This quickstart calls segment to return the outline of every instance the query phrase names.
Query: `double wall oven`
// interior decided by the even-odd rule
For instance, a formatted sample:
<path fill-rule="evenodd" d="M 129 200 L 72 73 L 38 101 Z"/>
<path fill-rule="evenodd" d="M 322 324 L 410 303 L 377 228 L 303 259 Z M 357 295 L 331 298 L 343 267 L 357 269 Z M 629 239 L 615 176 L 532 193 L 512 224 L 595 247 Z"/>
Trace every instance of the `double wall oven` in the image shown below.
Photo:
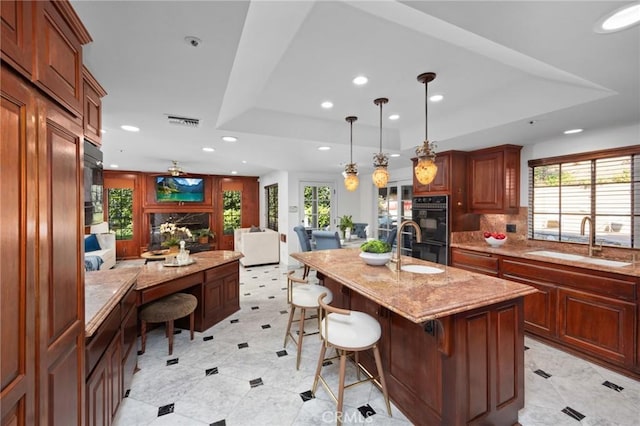
<path fill-rule="evenodd" d="M 421 259 L 446 265 L 448 264 L 449 242 L 449 225 L 448 221 L 449 211 L 449 199 L 447 195 L 439 195 L 437 196 L 424 196 L 414 197 L 412 203 L 412 218 L 419 226 L 421 230 L 421 241 L 419 244 L 414 238 L 412 249 L 412 256 Z"/>

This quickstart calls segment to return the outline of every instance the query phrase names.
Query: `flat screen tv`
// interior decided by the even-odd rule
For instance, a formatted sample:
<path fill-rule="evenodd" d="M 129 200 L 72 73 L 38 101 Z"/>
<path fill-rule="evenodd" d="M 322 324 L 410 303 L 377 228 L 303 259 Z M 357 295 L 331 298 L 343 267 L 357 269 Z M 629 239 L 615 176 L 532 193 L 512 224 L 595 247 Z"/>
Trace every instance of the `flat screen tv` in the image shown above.
<path fill-rule="evenodd" d="M 201 178 L 189 178 L 166 176 L 160 176 L 156 178 L 156 198 L 158 202 L 204 202 L 204 180 Z"/>

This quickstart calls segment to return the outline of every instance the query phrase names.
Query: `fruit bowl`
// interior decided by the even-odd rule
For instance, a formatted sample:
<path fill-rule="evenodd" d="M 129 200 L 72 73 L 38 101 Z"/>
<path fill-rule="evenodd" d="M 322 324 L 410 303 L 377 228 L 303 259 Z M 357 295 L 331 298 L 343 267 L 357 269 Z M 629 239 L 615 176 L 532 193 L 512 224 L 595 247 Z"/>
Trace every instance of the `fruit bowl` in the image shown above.
<path fill-rule="evenodd" d="M 504 234 L 496 234 L 498 235 L 485 236 L 485 241 L 492 247 L 496 248 L 501 246 L 506 242 L 507 238 Z"/>

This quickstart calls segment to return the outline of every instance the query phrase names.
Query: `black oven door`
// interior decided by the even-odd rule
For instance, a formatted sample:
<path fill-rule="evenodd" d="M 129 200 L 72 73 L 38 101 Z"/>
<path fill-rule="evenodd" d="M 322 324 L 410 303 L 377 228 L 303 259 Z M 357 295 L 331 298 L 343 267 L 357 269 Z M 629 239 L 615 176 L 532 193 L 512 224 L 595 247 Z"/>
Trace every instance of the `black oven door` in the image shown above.
<path fill-rule="evenodd" d="M 445 265 L 448 265 L 448 249 L 446 244 L 434 242 L 418 243 L 414 241 L 412 249 L 412 257 L 413 257 Z"/>

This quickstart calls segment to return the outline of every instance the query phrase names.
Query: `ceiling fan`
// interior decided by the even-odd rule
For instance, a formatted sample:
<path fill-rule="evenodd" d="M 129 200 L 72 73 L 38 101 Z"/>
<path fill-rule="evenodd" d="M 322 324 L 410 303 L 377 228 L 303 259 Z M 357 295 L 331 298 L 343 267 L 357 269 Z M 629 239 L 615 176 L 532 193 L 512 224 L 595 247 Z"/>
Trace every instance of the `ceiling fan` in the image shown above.
<path fill-rule="evenodd" d="M 171 176 L 177 177 L 186 174 L 178 164 L 178 161 L 174 160 L 172 160 L 172 165 L 168 167 L 167 171 L 168 171 Z"/>

